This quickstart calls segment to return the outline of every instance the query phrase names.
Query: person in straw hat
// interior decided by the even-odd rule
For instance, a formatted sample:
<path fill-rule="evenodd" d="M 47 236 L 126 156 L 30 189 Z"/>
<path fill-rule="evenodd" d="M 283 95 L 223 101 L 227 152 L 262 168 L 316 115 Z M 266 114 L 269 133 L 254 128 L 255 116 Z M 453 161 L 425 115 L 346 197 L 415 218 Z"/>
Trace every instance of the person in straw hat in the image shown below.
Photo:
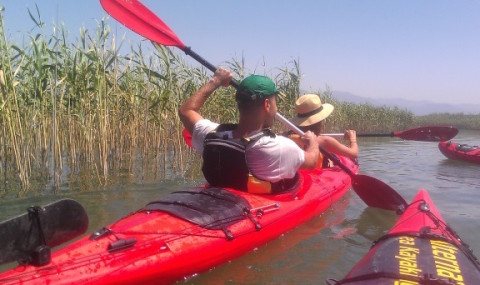
<path fill-rule="evenodd" d="M 333 105 L 326 103 L 322 103 L 320 97 L 315 94 L 306 94 L 297 98 L 295 105 L 296 112 L 297 114 L 291 121 L 303 131 L 311 131 L 317 135 L 317 140 L 318 144 L 330 152 L 355 159 L 358 157 L 358 147 L 356 139 L 356 130 L 345 130 L 344 139 L 349 141 L 350 145 L 349 147 L 341 143 L 332 137 L 326 136 L 321 136 L 325 126 L 325 119 L 331 114 L 334 109 Z M 293 140 L 302 145 L 295 135 L 289 135 Z M 319 161 L 323 160 L 321 157 Z"/>

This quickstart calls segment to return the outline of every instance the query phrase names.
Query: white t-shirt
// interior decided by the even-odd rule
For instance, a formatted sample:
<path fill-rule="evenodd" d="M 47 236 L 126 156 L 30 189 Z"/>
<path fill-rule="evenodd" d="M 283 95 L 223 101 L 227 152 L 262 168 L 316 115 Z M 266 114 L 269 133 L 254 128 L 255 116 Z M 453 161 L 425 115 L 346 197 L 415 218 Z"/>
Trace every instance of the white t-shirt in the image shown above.
<path fill-rule="evenodd" d="M 284 179 L 293 178 L 296 172 L 304 162 L 304 151 L 294 142 L 288 138 L 281 136 L 277 136 L 274 138 L 268 136 L 264 136 L 253 143 L 248 145 L 246 152 L 246 158 L 250 171 L 257 177 L 263 180 L 274 182 Z M 218 124 L 206 119 L 202 119 L 195 124 L 192 136 L 192 146 L 199 154 L 203 154 L 203 146 L 206 135 L 218 127 Z M 223 132 L 231 138 L 232 136 L 231 131 Z"/>

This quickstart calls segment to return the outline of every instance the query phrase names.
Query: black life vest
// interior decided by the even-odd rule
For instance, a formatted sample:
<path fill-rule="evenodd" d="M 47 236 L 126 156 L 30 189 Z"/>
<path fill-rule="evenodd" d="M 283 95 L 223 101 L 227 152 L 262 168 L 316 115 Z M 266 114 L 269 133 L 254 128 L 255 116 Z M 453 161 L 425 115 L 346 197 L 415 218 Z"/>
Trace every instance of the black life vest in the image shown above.
<path fill-rule="evenodd" d="M 293 179 L 284 179 L 274 183 L 258 179 L 249 169 L 245 154 L 247 146 L 252 143 L 265 136 L 275 137 L 275 134 L 269 129 L 265 129 L 254 134 L 247 138 L 230 138 L 226 135 L 222 137 L 221 132 L 234 130 L 237 126 L 236 124 L 222 124 L 206 136 L 204 143 L 202 171 L 206 180 L 211 186 L 218 187 L 228 187 L 244 191 L 267 194 L 284 192 L 292 189 L 297 185 L 299 178 L 298 172 Z M 258 190 L 258 188 L 263 188 L 263 190 Z M 256 187 L 257 190 L 251 189 Z"/>

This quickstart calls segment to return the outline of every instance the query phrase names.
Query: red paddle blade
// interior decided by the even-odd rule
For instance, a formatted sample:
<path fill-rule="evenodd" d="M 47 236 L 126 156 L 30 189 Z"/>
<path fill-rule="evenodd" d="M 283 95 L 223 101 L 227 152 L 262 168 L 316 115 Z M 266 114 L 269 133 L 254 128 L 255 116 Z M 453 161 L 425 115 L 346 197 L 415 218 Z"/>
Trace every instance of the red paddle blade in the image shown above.
<path fill-rule="evenodd" d="M 411 140 L 432 141 L 444 141 L 449 140 L 456 136 L 458 132 L 458 129 L 452 126 L 424 126 L 426 127 L 421 127 L 399 132 L 394 132 L 394 136 L 399 137 L 405 140 Z"/>
<path fill-rule="evenodd" d="M 192 147 L 192 136 L 184 127 L 182 134 L 183 137 L 186 144 L 190 147 Z"/>
<path fill-rule="evenodd" d="M 186 47 L 183 43 L 165 23 L 146 7 L 137 0 L 100 0 L 101 4 L 105 11 L 118 21 L 133 31 L 152 41 L 165 46 L 175 46 L 183 50 Z"/>
<path fill-rule="evenodd" d="M 387 210 L 392 210 L 402 212 L 408 205 L 406 201 L 392 188 L 390 186 L 379 180 L 369 176 L 356 174 L 356 175 L 352 176 L 352 186 L 355 191 L 360 198 L 369 206 Z"/>

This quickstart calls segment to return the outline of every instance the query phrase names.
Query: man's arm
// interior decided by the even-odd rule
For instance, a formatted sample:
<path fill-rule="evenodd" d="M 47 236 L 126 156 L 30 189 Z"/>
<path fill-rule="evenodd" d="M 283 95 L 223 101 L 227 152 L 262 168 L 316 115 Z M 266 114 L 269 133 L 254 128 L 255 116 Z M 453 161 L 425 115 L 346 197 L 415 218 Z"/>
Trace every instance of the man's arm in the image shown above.
<path fill-rule="evenodd" d="M 328 151 L 340 155 L 349 157 L 353 159 L 358 158 L 358 146 L 356 140 L 356 132 L 351 130 L 348 131 L 346 131 L 345 137 L 349 137 L 348 138 L 350 142 L 350 147 L 347 146 L 341 143 L 332 137 L 324 136 L 318 136 L 316 141 Z"/>
<path fill-rule="evenodd" d="M 230 71 L 223 68 L 218 68 L 215 72 L 213 77 L 203 86 L 199 89 L 179 107 L 179 115 L 182 122 L 187 131 L 193 134 L 193 130 L 194 126 L 199 120 L 203 119 L 199 112 L 201 108 L 212 93 L 221 86 L 227 87 L 230 83 L 233 77 Z"/>

